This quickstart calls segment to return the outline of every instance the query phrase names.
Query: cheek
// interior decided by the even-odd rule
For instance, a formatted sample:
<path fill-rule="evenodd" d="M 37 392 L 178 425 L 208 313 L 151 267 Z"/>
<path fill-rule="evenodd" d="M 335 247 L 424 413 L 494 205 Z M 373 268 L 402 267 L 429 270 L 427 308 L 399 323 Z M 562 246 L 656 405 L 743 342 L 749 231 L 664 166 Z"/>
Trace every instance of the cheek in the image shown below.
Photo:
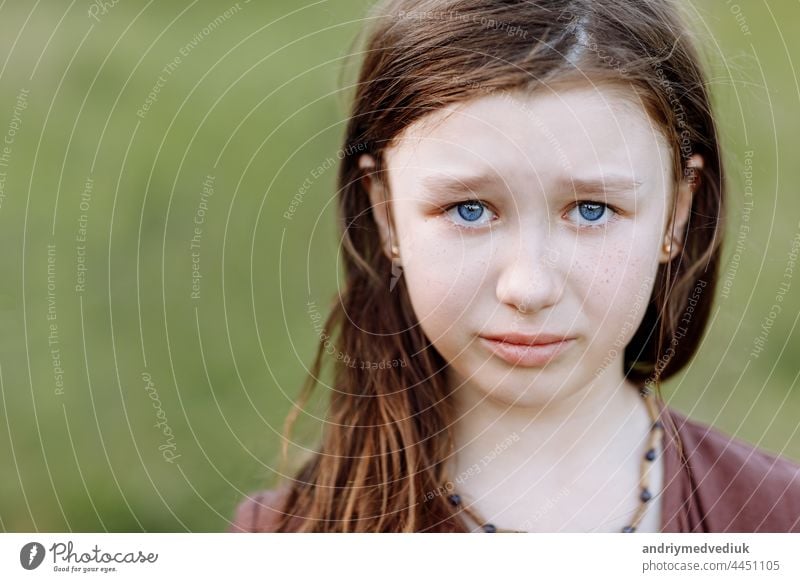
<path fill-rule="evenodd" d="M 628 241 L 616 243 L 607 242 L 604 251 L 595 255 L 590 255 L 576 266 L 574 289 L 583 303 L 583 311 L 594 335 L 593 346 L 605 349 L 612 344 L 624 347 L 633 336 L 644 316 L 653 288 L 658 267 L 658 252 L 657 241 L 647 236 L 633 244 Z"/>
<path fill-rule="evenodd" d="M 487 272 L 488 258 L 481 256 L 482 250 L 471 249 L 466 242 L 457 240 L 446 243 L 442 240 L 441 227 L 417 224 L 413 230 L 414 236 L 407 239 L 401 247 L 403 274 L 413 308 L 418 321 L 431 340 L 451 335 L 459 329 L 459 324 L 476 309 L 480 289 L 489 283 Z"/>

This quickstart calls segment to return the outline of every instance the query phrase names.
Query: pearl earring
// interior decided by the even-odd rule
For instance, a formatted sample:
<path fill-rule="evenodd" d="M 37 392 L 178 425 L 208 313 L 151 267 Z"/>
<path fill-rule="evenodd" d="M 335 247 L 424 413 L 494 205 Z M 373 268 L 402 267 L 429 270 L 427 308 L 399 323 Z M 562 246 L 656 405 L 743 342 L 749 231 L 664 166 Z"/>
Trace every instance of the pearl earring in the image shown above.
<path fill-rule="evenodd" d="M 391 248 L 392 256 L 393 258 L 397 258 L 399 255 L 399 247 L 396 245 L 392 245 Z"/>

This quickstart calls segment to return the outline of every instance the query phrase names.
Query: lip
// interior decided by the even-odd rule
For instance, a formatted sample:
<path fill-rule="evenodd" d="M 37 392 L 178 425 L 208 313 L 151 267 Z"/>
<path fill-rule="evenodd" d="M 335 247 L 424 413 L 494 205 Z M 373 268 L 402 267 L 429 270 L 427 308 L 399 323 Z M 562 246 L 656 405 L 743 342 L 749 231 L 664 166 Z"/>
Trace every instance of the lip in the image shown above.
<path fill-rule="evenodd" d="M 531 367 L 543 366 L 567 350 L 575 341 L 575 337 L 567 337 L 548 334 L 541 334 L 534 336 L 519 334 L 507 334 L 502 336 L 480 336 L 481 342 L 497 356 L 512 365 Z"/>
<path fill-rule="evenodd" d="M 486 339 L 521 345 L 541 345 L 553 343 L 570 339 L 574 339 L 574 337 L 561 334 L 540 333 L 538 334 L 527 334 L 515 332 L 500 334 L 487 334 L 480 336 Z"/>

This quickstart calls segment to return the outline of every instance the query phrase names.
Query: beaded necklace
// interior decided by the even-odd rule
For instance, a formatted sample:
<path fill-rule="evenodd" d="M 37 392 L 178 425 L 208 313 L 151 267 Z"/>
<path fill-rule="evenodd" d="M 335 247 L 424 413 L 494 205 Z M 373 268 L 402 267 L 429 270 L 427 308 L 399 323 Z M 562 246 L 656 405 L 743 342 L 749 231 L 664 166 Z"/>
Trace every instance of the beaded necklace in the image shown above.
<path fill-rule="evenodd" d="M 658 411 L 655 403 L 651 397 L 652 389 L 648 386 L 642 386 L 639 391 L 644 400 L 652 422 L 649 431 L 649 439 L 646 451 L 642 459 L 639 483 L 639 498 L 640 502 L 632 522 L 621 529 L 621 533 L 633 533 L 641 521 L 648 507 L 648 502 L 653 498 L 650 490 L 649 467 L 656 458 L 656 448 L 662 436 L 663 425 L 658 419 Z M 456 493 L 452 493 L 447 497 L 452 505 L 463 510 L 475 523 L 480 525 L 482 532 L 489 533 L 527 533 L 520 530 L 499 528 L 491 523 L 485 523 L 470 509 L 462 504 L 461 496 Z"/>

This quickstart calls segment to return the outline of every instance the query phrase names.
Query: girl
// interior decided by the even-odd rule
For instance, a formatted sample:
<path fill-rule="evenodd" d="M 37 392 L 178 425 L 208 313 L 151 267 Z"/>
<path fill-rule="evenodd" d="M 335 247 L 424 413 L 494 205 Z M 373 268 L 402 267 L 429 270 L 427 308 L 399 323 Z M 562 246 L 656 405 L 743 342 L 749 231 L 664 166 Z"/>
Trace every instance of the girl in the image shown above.
<path fill-rule="evenodd" d="M 322 345 L 297 407 L 288 418 L 285 437 L 320 376 L 326 353 L 333 365 L 329 413 L 319 447 L 291 480 L 240 502 L 231 531 L 315 532 L 800 531 L 800 466 L 686 418 L 664 404 L 659 385 L 689 363 L 703 335 L 714 295 L 722 240 L 725 187 L 719 146 L 704 75 L 675 5 L 665 0 L 552 0 L 545 2 L 482 0 L 385 0 L 374 9 L 339 172 L 339 216 L 344 244 L 346 285 L 324 327 L 329 340 Z"/>

